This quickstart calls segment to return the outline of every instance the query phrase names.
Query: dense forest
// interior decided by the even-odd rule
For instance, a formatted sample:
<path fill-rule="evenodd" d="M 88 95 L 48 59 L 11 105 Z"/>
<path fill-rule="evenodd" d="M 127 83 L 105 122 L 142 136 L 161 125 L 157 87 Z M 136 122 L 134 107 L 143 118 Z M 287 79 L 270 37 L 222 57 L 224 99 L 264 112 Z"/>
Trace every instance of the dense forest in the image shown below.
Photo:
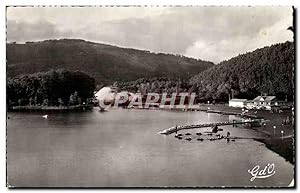
<path fill-rule="evenodd" d="M 118 82 L 118 87 L 122 90 L 127 90 L 133 92 L 155 92 L 160 93 L 165 92 L 169 93 L 180 92 L 196 92 L 198 96 L 197 98 L 198 102 L 214 101 L 217 102 L 227 102 L 231 98 L 241 98 L 252 99 L 259 95 L 265 94 L 270 95 L 275 95 L 278 99 L 283 100 L 287 99 L 292 101 L 294 92 L 293 87 L 294 44 L 290 42 L 286 42 L 255 50 L 255 51 L 240 55 L 229 60 L 221 62 L 221 63 L 198 74 L 188 80 L 181 79 L 179 78 L 175 79 L 163 77 L 147 78 L 143 78 L 132 81 Z"/>
<path fill-rule="evenodd" d="M 277 96 L 277 98 L 283 100 L 287 97 L 288 100 L 292 100 L 294 93 L 293 85 L 294 76 L 293 78 L 294 56 L 294 44 L 291 42 L 286 42 L 255 50 L 252 52 L 240 55 L 229 60 L 221 62 L 221 63 L 195 76 L 190 79 L 189 85 L 194 87 L 200 99 L 205 100 L 228 101 L 229 98 L 241 98 L 252 99 L 258 95 L 262 94 L 273 95 Z"/>
<path fill-rule="evenodd" d="M 47 72 L 43 72 L 27 75 L 22 75 L 12 78 L 7 78 L 7 103 L 8 107 L 15 106 L 33 105 L 52 106 L 64 106 L 81 104 L 89 99 L 93 97 L 95 86 L 95 80 L 86 74 L 78 71 L 52 70 Z"/>
<path fill-rule="evenodd" d="M 49 40 L 38 42 L 28 42 L 24 44 L 12 43 L 8 43 L 6 47 L 7 51 L 7 76 L 11 78 L 23 74 L 28 74 L 48 71 L 52 69 L 64 69 L 73 71 L 78 70 L 84 72 L 90 76 L 95 78 L 97 84 L 102 85 L 109 85 L 116 81 L 129 81 L 141 78 L 163 77 L 170 78 L 178 78 L 187 79 L 214 65 L 212 62 L 204 61 L 179 55 L 159 53 L 155 53 L 147 51 L 118 47 L 104 44 L 96 43 L 75 39 L 63 39 L 59 40 Z"/>
<path fill-rule="evenodd" d="M 188 92 L 190 86 L 188 85 L 188 81 L 183 80 L 179 78 L 177 79 L 168 78 L 164 77 L 155 77 L 153 78 L 144 78 L 138 79 L 134 81 L 124 82 L 119 82 L 115 84 L 117 85 L 120 90 L 124 90 L 135 93 L 138 92 L 145 94 L 143 93 L 167 93 L 169 94 L 179 92 Z"/>

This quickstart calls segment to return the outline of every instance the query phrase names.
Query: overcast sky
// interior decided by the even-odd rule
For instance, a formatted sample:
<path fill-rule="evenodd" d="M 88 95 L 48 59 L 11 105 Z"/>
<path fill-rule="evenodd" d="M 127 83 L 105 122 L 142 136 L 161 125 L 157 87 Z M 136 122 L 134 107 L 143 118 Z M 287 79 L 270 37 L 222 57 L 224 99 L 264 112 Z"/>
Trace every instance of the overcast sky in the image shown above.
<path fill-rule="evenodd" d="M 96 42 L 101 42 L 115 45 L 123 47 L 129 47 L 148 50 L 156 52 L 162 52 L 179 54 L 211 61 L 217 63 L 221 61 L 258 48 L 293 39 L 293 33 L 286 29 L 293 24 L 292 7 L 155 7 L 151 7 L 78 7 L 74 8 L 68 7 L 63 8 L 59 7 L 36 8 L 22 7 L 15 8 L 11 7 L 7 8 L 7 42 L 21 42 L 65 38 L 78 38 Z"/>

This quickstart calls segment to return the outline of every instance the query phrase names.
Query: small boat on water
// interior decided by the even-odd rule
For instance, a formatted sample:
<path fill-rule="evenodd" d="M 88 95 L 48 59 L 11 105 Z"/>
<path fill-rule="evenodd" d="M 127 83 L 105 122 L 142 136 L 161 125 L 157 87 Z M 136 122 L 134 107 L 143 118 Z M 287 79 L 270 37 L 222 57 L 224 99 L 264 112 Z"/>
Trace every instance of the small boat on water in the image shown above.
<path fill-rule="evenodd" d="M 183 136 L 180 132 L 179 134 L 175 134 L 175 137 L 179 137 Z"/>
<path fill-rule="evenodd" d="M 191 141 L 192 139 L 193 138 L 190 137 L 186 138 L 186 140 Z"/>
<path fill-rule="evenodd" d="M 42 117 L 46 119 L 48 118 L 48 115 L 43 115 Z"/>

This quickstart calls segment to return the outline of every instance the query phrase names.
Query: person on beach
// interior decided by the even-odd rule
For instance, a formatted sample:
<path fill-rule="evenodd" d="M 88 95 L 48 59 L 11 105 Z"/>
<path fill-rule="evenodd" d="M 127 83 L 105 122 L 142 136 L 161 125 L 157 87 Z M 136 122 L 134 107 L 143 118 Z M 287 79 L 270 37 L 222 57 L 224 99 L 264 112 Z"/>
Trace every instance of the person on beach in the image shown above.
<path fill-rule="evenodd" d="M 227 132 L 227 138 L 231 137 L 230 136 L 230 132 Z"/>
<path fill-rule="evenodd" d="M 216 125 L 214 125 L 212 131 L 213 133 L 217 133 L 218 131 L 218 126 Z"/>

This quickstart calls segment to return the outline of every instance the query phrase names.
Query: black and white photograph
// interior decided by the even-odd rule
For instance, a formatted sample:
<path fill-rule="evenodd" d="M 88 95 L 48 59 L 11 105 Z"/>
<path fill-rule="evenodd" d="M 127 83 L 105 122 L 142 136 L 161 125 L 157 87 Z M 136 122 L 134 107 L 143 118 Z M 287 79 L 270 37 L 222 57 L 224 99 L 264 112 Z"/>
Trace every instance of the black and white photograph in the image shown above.
<path fill-rule="evenodd" d="M 172 6 L 153 5 L 37 6 L 25 6 L 11 5 L 6 7 L 6 187 L 10 189 L 19 188 L 271 188 L 295 188 L 296 147 L 295 136 L 296 65 L 295 52 L 296 27 L 295 22 L 296 7 L 290 6 Z"/>

